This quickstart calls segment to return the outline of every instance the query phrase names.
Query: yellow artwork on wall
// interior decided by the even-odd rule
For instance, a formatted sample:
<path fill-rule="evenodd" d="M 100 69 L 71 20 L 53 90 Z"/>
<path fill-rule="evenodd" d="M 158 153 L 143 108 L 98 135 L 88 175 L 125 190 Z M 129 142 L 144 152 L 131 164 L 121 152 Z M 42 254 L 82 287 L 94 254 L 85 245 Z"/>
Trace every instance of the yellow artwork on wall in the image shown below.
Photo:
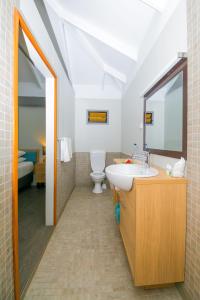
<path fill-rule="evenodd" d="M 106 111 L 88 111 L 88 123 L 92 123 L 107 124 L 108 122 L 108 112 Z"/>
<path fill-rule="evenodd" d="M 148 125 L 153 125 L 153 112 L 146 112 L 145 115 L 145 124 Z"/>

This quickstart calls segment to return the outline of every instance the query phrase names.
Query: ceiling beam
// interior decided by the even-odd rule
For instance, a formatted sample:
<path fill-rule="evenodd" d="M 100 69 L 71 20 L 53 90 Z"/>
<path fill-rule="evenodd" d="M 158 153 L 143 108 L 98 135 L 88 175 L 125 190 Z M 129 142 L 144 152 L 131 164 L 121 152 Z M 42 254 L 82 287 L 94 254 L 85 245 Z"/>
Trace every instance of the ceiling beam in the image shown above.
<path fill-rule="evenodd" d="M 70 61 L 70 43 L 69 39 L 68 28 L 66 28 L 65 23 L 61 20 L 60 19 L 59 24 L 61 35 L 62 41 L 63 39 L 64 49 L 65 53 L 63 53 L 65 62 L 67 66 L 68 72 L 71 81 L 72 83 L 72 75 Z"/>
<path fill-rule="evenodd" d="M 159 2 L 161 1 L 149 0 L 139 0 L 148 6 L 152 8 L 157 11 L 157 12 L 162 13 L 164 8 L 163 5 L 159 5 Z"/>
<path fill-rule="evenodd" d="M 22 47 L 19 43 L 19 49 L 26 59 L 35 67 L 35 65 L 33 61 L 30 57 L 28 53 L 24 50 L 23 45 Z"/>
<path fill-rule="evenodd" d="M 35 65 L 31 58 L 30 57 L 25 51 L 21 45 L 19 45 L 19 48 L 20 52 L 23 56 L 27 62 L 27 66 L 28 66 L 35 79 L 37 85 L 42 89 L 44 89 L 44 82 L 46 81 L 42 80 L 42 79 L 40 75 L 39 76 L 39 72 L 35 66 Z"/>
<path fill-rule="evenodd" d="M 62 66 L 66 75 L 70 82 L 71 82 L 69 76 L 68 71 L 65 64 L 60 48 L 55 35 L 54 30 L 51 23 L 49 16 L 47 11 L 43 0 L 34 0 L 36 7 L 38 11 L 46 29 L 48 33 L 55 50 Z"/>
<path fill-rule="evenodd" d="M 30 67 L 33 73 L 38 84 L 41 89 L 45 89 L 45 78 L 43 79 L 39 73 L 39 72 L 35 66 L 34 66 L 29 62 Z"/>
<path fill-rule="evenodd" d="M 104 61 L 100 55 L 91 43 L 86 37 L 80 30 L 76 30 L 76 31 L 78 34 L 80 39 L 86 48 L 93 58 L 97 64 L 98 66 L 102 68 L 104 72 L 117 79 L 121 82 L 125 84 L 127 83 L 127 80 L 126 75 L 120 72 L 116 69 L 112 67 L 106 63 Z"/>
<path fill-rule="evenodd" d="M 108 64 L 104 64 L 104 69 L 106 73 L 107 73 L 116 79 L 117 79 L 121 82 L 125 84 L 127 83 L 127 80 L 126 75 L 125 75 L 109 65 Z"/>
<path fill-rule="evenodd" d="M 104 70 L 104 62 L 100 55 L 99 54 L 93 46 L 89 40 L 88 42 L 88 40 L 84 34 L 80 30 L 76 29 L 75 31 L 78 36 L 79 39 L 90 54 L 95 61 L 98 66 Z"/>
<path fill-rule="evenodd" d="M 102 42 L 106 45 L 135 61 L 137 61 L 138 57 L 138 51 L 137 47 L 131 46 L 126 45 L 108 33 L 102 30 L 102 29 L 88 23 L 84 20 L 65 10 L 54 0 L 46 0 L 46 1 L 57 14 L 64 21 L 70 24 L 88 34 L 93 37 Z"/>

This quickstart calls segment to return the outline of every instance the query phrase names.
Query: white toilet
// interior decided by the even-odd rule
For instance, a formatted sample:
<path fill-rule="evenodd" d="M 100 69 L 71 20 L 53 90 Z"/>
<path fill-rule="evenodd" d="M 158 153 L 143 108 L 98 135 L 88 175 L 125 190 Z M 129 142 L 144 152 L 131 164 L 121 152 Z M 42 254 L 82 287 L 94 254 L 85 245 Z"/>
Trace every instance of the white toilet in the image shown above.
<path fill-rule="evenodd" d="M 105 173 L 103 172 L 105 168 L 105 159 L 106 155 L 105 151 L 100 150 L 90 151 L 90 157 L 91 167 L 93 172 L 90 175 L 95 185 L 93 191 L 95 193 L 102 193 L 102 181 L 103 181 L 105 177 Z"/>

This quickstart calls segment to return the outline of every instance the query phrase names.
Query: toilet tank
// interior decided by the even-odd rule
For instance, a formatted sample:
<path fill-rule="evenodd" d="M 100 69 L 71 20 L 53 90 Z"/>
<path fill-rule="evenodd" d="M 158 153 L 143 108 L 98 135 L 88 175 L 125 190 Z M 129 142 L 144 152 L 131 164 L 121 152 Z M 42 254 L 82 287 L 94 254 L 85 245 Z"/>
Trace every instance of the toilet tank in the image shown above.
<path fill-rule="evenodd" d="M 103 171 L 105 168 L 105 162 L 106 152 L 102 150 L 95 150 L 90 152 L 90 157 L 91 167 L 93 172 L 103 172 Z"/>

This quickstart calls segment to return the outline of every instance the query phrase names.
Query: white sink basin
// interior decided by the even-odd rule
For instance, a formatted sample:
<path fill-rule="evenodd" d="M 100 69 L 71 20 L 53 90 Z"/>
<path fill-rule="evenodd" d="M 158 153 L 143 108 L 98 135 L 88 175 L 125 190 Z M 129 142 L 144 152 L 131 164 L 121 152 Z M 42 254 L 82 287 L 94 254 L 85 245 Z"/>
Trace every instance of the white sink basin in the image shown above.
<path fill-rule="evenodd" d="M 134 178 L 138 178 L 153 177 L 158 175 L 159 174 L 158 170 L 157 170 L 153 168 L 149 168 L 142 165 L 136 164 L 115 164 L 109 166 L 105 168 L 106 175 L 111 184 L 112 184 L 116 187 L 122 190 L 128 191 L 131 190 L 133 181 Z"/>

